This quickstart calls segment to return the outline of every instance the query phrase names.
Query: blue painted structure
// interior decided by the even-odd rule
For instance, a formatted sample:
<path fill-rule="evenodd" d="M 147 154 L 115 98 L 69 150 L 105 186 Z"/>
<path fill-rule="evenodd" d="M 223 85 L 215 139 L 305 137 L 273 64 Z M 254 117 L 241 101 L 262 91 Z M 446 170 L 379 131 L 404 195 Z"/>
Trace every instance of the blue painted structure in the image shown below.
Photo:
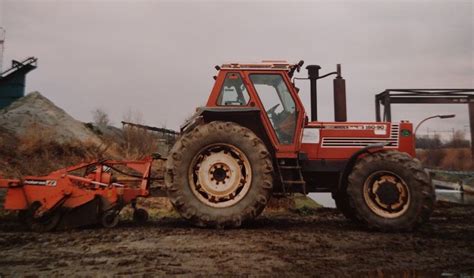
<path fill-rule="evenodd" d="M 13 60 L 11 68 L 8 69 L 0 74 L 0 109 L 4 108 L 9 105 L 16 100 L 24 96 L 25 92 L 26 74 L 37 67 L 37 58 L 33 57 L 30 57 L 20 62 Z"/>

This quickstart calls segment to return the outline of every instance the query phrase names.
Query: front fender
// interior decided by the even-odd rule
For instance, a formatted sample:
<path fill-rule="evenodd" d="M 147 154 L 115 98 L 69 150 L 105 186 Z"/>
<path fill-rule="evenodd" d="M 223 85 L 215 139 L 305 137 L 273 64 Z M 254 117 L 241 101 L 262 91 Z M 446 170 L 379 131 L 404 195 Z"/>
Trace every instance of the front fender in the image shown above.
<path fill-rule="evenodd" d="M 348 160 L 345 165 L 341 176 L 340 177 L 339 183 L 337 189 L 332 192 L 333 196 L 338 192 L 344 192 L 346 188 L 347 184 L 347 181 L 348 177 L 359 157 L 365 154 L 371 154 L 376 152 L 383 151 L 384 149 L 385 144 L 381 143 L 377 143 L 379 144 L 372 144 L 365 147 L 359 150 L 352 155 Z"/>

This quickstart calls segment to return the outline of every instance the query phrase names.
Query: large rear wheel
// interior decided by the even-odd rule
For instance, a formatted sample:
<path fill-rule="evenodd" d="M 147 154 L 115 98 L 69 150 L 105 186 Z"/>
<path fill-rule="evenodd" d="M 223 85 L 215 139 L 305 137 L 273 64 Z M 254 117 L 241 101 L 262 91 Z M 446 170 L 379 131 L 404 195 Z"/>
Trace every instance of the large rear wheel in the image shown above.
<path fill-rule="evenodd" d="M 414 159 L 407 154 L 395 151 L 387 151 L 367 155 L 359 159 L 348 178 L 347 195 L 349 201 L 345 204 L 349 218 L 354 217 L 356 221 L 374 229 L 385 231 L 410 231 L 428 220 L 432 212 L 435 200 L 435 193 L 429 177 L 418 160 Z"/>
<path fill-rule="evenodd" d="M 259 215 L 264 208 L 271 195 L 273 178 L 273 170 L 270 155 L 263 142 L 250 130 L 235 123 L 217 121 L 198 126 L 191 131 L 183 135 L 175 144 L 171 151 L 167 162 L 165 179 L 169 198 L 176 209 L 182 216 L 198 226 L 225 227 L 238 227 L 243 222 Z"/>

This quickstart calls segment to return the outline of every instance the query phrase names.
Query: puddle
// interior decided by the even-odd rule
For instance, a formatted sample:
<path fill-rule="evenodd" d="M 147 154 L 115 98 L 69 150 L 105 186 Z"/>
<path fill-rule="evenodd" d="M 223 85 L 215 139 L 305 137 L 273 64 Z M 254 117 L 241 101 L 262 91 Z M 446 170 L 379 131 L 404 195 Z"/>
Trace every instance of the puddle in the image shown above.
<path fill-rule="evenodd" d="M 470 205 L 474 205 L 474 194 L 467 194 L 460 191 L 450 190 L 438 189 L 436 190 L 437 200 L 442 201 L 450 202 L 454 203 Z"/>
<path fill-rule="evenodd" d="M 309 193 L 308 196 L 309 197 L 324 207 L 331 208 L 336 208 L 335 202 L 334 201 L 331 196 L 331 193 Z"/>
<path fill-rule="evenodd" d="M 363 272 L 357 272 L 348 276 L 351 277 L 372 277 L 376 278 L 393 277 L 413 278 L 420 277 L 451 277 L 470 278 L 474 277 L 474 271 L 470 273 L 469 272 L 465 273 L 461 272 L 462 273 L 456 273 L 439 271 L 435 270 L 384 270 L 378 269 L 373 271 Z"/>

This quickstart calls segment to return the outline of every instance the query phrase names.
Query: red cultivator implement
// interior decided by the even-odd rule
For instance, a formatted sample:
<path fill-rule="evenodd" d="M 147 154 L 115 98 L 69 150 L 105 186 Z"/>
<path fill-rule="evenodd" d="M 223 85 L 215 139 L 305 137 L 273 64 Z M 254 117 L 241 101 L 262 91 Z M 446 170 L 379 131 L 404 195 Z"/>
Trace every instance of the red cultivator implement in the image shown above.
<path fill-rule="evenodd" d="M 102 160 L 89 163 L 85 163 L 52 172 L 46 176 L 27 176 L 20 179 L 0 179 L 0 188 L 8 188 L 4 204 L 5 209 L 19 211 L 19 217 L 31 230 L 43 232 L 59 228 L 64 229 L 100 223 L 105 227 L 115 227 L 119 220 L 119 213 L 124 206 L 130 204 L 134 210 L 134 220 L 141 222 L 147 221 L 148 214 L 145 210 L 136 208 L 136 202 L 139 197 L 146 197 L 150 195 L 149 188 L 151 181 L 162 179 L 151 177 L 152 161 L 160 157 L 148 157 L 142 160 L 132 161 Z"/>

